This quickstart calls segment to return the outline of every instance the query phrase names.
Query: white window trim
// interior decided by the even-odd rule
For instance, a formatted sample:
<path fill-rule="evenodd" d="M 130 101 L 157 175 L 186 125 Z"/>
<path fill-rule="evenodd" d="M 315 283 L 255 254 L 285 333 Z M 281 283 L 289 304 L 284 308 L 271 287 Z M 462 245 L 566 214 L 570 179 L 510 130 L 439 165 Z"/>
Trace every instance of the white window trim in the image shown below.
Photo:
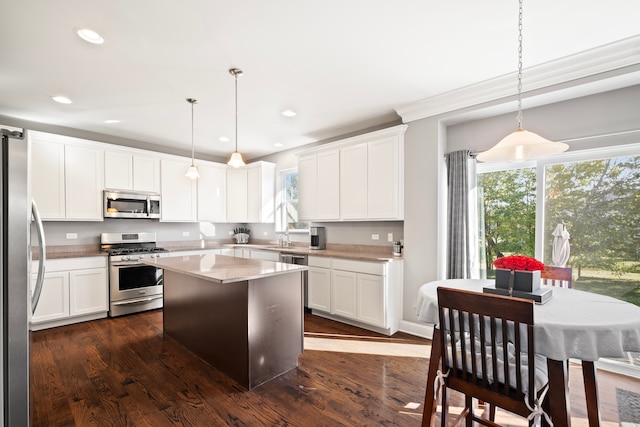
<path fill-rule="evenodd" d="M 613 157 L 634 156 L 640 156 L 640 143 L 632 143 L 623 145 L 603 147 L 562 153 L 545 159 L 541 159 L 537 161 L 519 162 L 489 163 L 477 163 L 476 168 L 476 174 L 483 173 L 525 168 L 536 168 L 536 200 L 545 200 L 544 185 L 537 185 L 545 182 L 544 170 L 546 166 L 553 164 L 594 160 Z M 542 203 L 536 203 L 536 228 L 535 257 L 538 259 L 544 259 L 544 207 Z"/>
<path fill-rule="evenodd" d="M 284 210 L 285 199 L 284 184 L 284 175 L 294 172 L 298 172 L 298 167 L 292 167 L 278 170 L 276 176 L 276 198 L 277 202 L 276 209 L 276 213 L 275 232 L 278 233 L 301 234 L 308 234 L 309 229 L 298 229 L 288 230 L 286 227 L 286 222 Z"/>

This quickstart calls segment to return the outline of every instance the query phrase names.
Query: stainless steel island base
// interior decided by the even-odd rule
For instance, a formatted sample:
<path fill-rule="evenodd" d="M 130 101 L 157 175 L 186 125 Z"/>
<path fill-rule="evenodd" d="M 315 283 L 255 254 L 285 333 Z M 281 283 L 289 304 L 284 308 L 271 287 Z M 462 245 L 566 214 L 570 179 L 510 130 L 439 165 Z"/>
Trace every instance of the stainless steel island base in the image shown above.
<path fill-rule="evenodd" d="M 303 271 L 293 271 L 282 274 L 228 283 L 220 283 L 196 276 L 164 269 L 164 333 L 246 388 L 251 389 L 297 366 L 299 354 L 303 352 L 303 296 L 302 291 Z"/>

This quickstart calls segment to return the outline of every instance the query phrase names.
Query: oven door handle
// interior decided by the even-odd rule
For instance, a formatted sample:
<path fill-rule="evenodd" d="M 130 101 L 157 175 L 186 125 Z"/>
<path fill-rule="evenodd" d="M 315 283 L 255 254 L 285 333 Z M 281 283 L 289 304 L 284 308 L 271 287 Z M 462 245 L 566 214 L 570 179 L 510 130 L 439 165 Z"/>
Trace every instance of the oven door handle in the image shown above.
<path fill-rule="evenodd" d="M 140 266 L 145 265 L 145 264 L 135 261 L 131 261 L 133 262 L 112 262 L 110 265 L 113 267 L 129 267 Z"/>
<path fill-rule="evenodd" d="M 117 302 L 112 302 L 112 305 L 116 306 L 120 306 L 138 304 L 144 303 L 152 301 L 163 298 L 162 294 L 156 296 L 148 297 L 135 299 L 133 300 L 129 300 Z"/>

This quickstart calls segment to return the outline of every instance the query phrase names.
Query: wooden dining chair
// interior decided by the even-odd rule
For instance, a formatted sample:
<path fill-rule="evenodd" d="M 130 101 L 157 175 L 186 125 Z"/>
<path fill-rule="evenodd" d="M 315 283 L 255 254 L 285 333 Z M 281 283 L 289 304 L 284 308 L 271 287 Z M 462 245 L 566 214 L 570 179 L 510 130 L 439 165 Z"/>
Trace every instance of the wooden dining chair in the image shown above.
<path fill-rule="evenodd" d="M 564 267 L 545 266 L 545 269 L 541 273 L 541 278 L 542 284 L 560 287 L 568 288 L 572 288 L 572 268 Z"/>
<path fill-rule="evenodd" d="M 442 391 L 441 426 L 448 426 L 448 389 L 455 390 L 465 395 L 465 408 L 455 421 L 455 426 L 464 421 L 467 427 L 475 422 L 489 426 L 495 426 L 495 408 L 499 407 L 526 418 L 531 414 L 534 408 L 540 408 L 538 400 L 547 386 L 546 365 L 545 358 L 534 355 L 533 312 L 534 303 L 528 300 L 440 287 L 438 291 L 439 321 L 438 332 L 433 338 L 440 340 L 442 370 L 437 374 L 434 395 L 437 399 L 439 387 Z M 435 426 L 435 405 L 425 405 L 422 426 Z M 489 418 L 482 418 L 474 412 L 473 402 L 475 398 L 489 405 Z M 529 420 L 529 426 L 534 425 L 536 416 Z M 427 406 L 433 408 L 428 411 Z"/>

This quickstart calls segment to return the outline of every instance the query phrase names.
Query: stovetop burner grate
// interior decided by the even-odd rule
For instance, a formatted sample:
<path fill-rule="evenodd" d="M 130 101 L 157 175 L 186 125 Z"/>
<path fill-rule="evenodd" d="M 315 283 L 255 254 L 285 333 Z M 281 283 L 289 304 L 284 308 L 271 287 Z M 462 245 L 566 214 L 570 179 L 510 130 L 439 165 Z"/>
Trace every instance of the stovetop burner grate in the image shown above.
<path fill-rule="evenodd" d="M 166 249 L 158 247 L 121 247 L 119 248 L 111 248 L 105 249 L 111 256 L 115 256 L 132 254 L 141 253 L 157 253 L 168 252 Z"/>

